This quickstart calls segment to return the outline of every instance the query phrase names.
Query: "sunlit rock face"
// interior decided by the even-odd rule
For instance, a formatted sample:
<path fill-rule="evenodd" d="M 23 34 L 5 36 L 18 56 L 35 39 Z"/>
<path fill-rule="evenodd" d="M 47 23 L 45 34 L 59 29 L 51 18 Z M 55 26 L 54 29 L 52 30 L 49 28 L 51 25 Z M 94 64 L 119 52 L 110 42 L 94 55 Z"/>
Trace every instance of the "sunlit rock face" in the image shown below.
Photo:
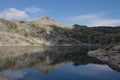
<path fill-rule="evenodd" d="M 26 21 L 16 21 L 6 20 L 1 18 L 0 21 L 0 46 L 9 45 L 61 45 L 65 44 L 63 45 L 70 44 L 68 45 L 73 44 L 81 44 L 81 41 L 78 40 L 73 38 L 72 36 L 70 37 L 69 37 L 66 35 L 70 33 L 65 34 L 70 30 L 71 32 L 72 28 L 66 25 L 64 25 L 48 17 L 41 17 L 43 18 L 33 21 L 30 22 Z"/>

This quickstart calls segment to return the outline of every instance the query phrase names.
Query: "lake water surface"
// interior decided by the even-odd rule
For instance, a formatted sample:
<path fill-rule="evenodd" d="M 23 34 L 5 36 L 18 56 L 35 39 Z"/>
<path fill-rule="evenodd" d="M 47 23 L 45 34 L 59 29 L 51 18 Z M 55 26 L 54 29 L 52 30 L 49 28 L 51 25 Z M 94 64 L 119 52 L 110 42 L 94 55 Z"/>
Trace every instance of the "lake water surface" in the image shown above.
<path fill-rule="evenodd" d="M 120 80 L 120 72 L 117 71 L 109 67 L 110 66 L 94 58 L 88 56 L 87 53 L 90 50 L 92 50 L 96 48 L 97 47 L 84 47 L 86 46 L 78 47 L 27 47 L 23 46 L 25 47 L 1 47 L 0 50 L 0 80 Z"/>

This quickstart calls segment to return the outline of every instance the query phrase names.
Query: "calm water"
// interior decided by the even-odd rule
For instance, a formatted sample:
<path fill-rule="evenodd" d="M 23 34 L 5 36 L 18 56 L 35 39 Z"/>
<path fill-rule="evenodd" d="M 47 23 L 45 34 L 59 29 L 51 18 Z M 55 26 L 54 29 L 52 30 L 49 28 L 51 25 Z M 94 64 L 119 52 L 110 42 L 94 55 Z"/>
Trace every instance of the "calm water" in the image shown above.
<path fill-rule="evenodd" d="M 94 58 L 90 57 L 86 54 L 89 50 L 92 50 L 96 48 L 97 47 L 83 47 L 83 46 L 81 47 L 41 47 L 1 47 L 0 50 L 0 80 L 120 80 L 120 72 L 114 70 L 109 67 L 110 66 Z M 12 55 L 7 55 L 10 54 Z"/>

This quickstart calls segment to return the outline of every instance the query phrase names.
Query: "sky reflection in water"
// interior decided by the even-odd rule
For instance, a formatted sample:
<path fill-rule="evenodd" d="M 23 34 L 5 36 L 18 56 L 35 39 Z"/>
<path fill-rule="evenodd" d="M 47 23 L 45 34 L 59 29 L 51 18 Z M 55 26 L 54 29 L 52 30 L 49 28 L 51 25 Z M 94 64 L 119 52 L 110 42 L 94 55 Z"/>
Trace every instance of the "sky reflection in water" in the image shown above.
<path fill-rule="evenodd" d="M 119 80 L 120 78 L 120 73 L 115 71 L 111 69 L 106 65 L 91 64 L 76 66 L 70 64 L 59 68 L 47 73 L 42 73 L 36 70 L 28 69 L 12 70 L 8 70 L 0 72 L 0 76 L 8 78 L 10 80 Z"/>

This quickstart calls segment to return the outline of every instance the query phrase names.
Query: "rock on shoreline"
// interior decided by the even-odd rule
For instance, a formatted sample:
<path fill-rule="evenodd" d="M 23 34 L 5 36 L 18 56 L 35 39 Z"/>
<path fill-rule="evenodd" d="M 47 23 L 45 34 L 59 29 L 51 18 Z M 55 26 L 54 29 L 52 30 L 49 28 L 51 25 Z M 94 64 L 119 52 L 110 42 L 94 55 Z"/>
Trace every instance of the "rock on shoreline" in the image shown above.
<path fill-rule="evenodd" d="M 104 49 L 100 49 L 93 51 L 89 51 L 88 54 L 89 56 L 94 57 L 95 57 L 100 60 L 107 63 L 111 66 L 117 69 L 118 70 L 120 70 L 120 48 L 119 50 L 120 46 L 120 45 L 116 45 L 114 46 L 113 46 L 107 50 L 106 51 L 106 46 Z"/>

